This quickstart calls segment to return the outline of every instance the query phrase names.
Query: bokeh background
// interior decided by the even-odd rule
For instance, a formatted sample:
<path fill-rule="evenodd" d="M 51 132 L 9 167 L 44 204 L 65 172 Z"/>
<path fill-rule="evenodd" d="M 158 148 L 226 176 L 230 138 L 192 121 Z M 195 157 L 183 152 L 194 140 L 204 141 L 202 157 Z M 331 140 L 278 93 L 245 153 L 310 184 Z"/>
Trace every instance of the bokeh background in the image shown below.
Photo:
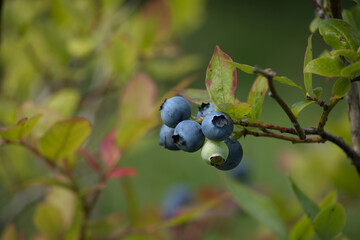
<path fill-rule="evenodd" d="M 271 1 L 159 0 L 138 1 L 106 0 L 59 0 L 43 1 L 9 0 L 4 2 L 1 30 L 1 66 L 0 125 L 9 126 L 25 115 L 34 116 L 38 110 L 47 114 L 39 131 L 59 119 L 80 116 L 89 119 L 93 126 L 92 134 L 86 143 L 86 148 L 96 153 L 102 140 L 110 130 L 116 128 L 124 117 L 119 115 L 119 102 L 129 81 L 141 72 L 154 83 L 155 110 L 164 98 L 177 84 L 192 81 L 187 87 L 205 89 L 205 72 L 216 44 L 237 62 L 264 68 L 271 68 L 280 75 L 287 76 L 302 86 L 303 59 L 309 34 L 309 25 L 314 16 L 314 11 L 309 1 Z M 158 136 L 161 125 L 158 112 L 150 116 L 154 123 L 124 150 L 118 166 L 135 168 L 138 174 L 123 181 L 110 180 L 100 196 L 92 215 L 94 227 L 97 220 L 113 215 L 113 220 L 120 228 L 129 222 L 129 207 L 134 210 L 139 225 L 153 224 L 163 217 L 169 195 L 179 193 L 185 201 L 179 201 L 180 211 L 198 207 L 227 190 L 223 178 L 230 174 L 205 165 L 201 159 L 200 152 L 188 153 L 167 150 L 159 146 Z M 331 191 L 337 191 L 339 201 L 344 204 L 347 216 L 344 234 L 348 239 L 360 239 L 360 183 L 356 173 L 343 153 L 330 143 L 310 145 L 296 145 L 278 140 L 249 136 L 239 139 L 244 149 L 243 169 L 239 181 L 269 197 L 277 207 L 289 230 L 304 213 L 291 190 L 288 177 L 292 177 L 311 198 L 318 202 Z M 48 173 L 48 168 L 19 146 L 0 146 L 0 229 L 4 230 L 9 223 L 14 223 L 20 235 L 29 240 L 38 230 L 33 222 L 37 204 L 43 201 L 48 192 L 48 187 L 38 186 L 17 190 L 18 184 Z M 191 221 L 175 228 L 134 236 L 127 236 L 130 239 L 278 239 L 272 232 L 245 213 L 231 201 L 224 201 Z M 346 111 L 346 104 L 342 101 L 331 114 L 327 129 L 350 142 Z M 265 97 L 262 118 L 265 122 L 290 127 L 291 123 L 272 98 Z M 80 157 L 74 168 L 77 180 L 84 187 L 91 186 L 97 177 Z M 298 116 L 302 126 L 316 126 L 321 114 L 321 108 L 312 104 Z M 245 102 L 253 80 L 252 76 L 238 72 L 237 98 Z M 276 85 L 280 93 L 289 105 L 303 99 L 302 94 L 288 86 Z M 324 87 L 323 100 L 329 99 L 332 84 L 330 80 L 314 76 L 313 85 Z M 317 32 L 313 42 L 314 56 L 318 55 L 326 48 Z M 144 103 L 140 101 L 131 106 L 142 111 Z M 343 1 L 344 8 L 353 6 L 352 1 Z M 196 116 L 197 105 L 191 105 Z M 129 194 L 133 197 L 129 206 Z"/>

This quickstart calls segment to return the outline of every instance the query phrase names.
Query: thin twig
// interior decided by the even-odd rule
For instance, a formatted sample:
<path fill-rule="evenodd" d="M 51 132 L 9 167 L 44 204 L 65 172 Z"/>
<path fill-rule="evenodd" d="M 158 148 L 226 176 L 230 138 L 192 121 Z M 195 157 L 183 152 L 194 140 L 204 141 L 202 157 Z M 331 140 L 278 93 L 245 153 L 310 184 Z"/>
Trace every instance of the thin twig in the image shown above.
<path fill-rule="evenodd" d="M 277 75 L 273 72 L 269 72 L 259 68 L 254 68 L 254 73 L 258 73 L 262 75 L 267 78 L 271 97 L 275 99 L 285 112 L 291 121 L 297 132 L 299 137 L 301 140 L 305 140 L 306 136 L 304 132 L 296 118 L 289 107 L 279 95 L 276 90 L 273 83 L 273 77 Z"/>
<path fill-rule="evenodd" d="M 259 132 L 248 130 L 245 129 L 243 133 L 244 136 L 248 135 L 252 135 L 258 137 L 265 137 L 276 138 L 282 140 L 289 141 L 293 143 L 324 143 L 325 141 L 323 138 L 319 137 L 310 138 L 302 139 L 297 138 L 293 137 L 286 136 L 274 133 L 267 133 Z"/>
<path fill-rule="evenodd" d="M 321 133 L 324 129 L 324 127 L 328 119 L 328 116 L 337 103 L 342 99 L 340 98 L 334 98 L 329 105 L 326 106 L 328 107 L 324 107 L 324 111 L 323 111 L 322 115 L 318 124 L 318 131 Z"/>

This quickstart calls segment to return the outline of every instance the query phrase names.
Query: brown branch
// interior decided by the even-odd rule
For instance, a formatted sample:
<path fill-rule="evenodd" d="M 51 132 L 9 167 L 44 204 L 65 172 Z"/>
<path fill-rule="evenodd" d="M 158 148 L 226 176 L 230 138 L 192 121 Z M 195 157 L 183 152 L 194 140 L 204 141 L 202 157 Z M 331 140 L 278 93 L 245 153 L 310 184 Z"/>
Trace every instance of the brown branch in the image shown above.
<path fill-rule="evenodd" d="M 323 143 L 329 141 L 333 143 L 342 149 L 347 156 L 355 167 L 360 176 L 360 154 L 357 152 L 340 137 L 334 135 L 328 132 L 323 129 L 313 128 L 303 128 L 305 135 L 318 135 L 319 137 L 308 138 L 304 140 L 297 138 L 282 135 L 271 132 L 267 130 L 276 130 L 282 133 L 286 133 L 290 134 L 297 135 L 297 133 L 295 129 L 275 125 L 259 123 L 248 122 L 240 120 L 235 120 L 234 124 L 247 127 L 257 127 L 265 132 L 259 132 L 246 129 L 242 130 L 242 136 L 250 135 L 258 137 L 269 137 L 292 142 L 293 143 Z"/>
<path fill-rule="evenodd" d="M 325 105 L 324 107 L 324 111 L 323 111 L 322 115 L 318 124 L 318 132 L 320 132 L 324 131 L 324 127 L 328 119 L 328 116 L 337 103 L 342 99 L 340 98 L 341 99 L 335 98 L 334 98 L 329 105 Z"/>
<path fill-rule="evenodd" d="M 270 92 L 270 96 L 275 99 L 276 102 L 280 105 L 287 115 L 291 121 L 297 132 L 299 137 L 301 140 L 305 140 L 306 136 L 303 129 L 301 127 L 296 118 L 289 107 L 279 95 L 276 90 L 273 83 L 273 77 L 277 75 L 273 72 L 269 72 L 258 68 L 254 68 L 254 73 L 258 73 L 262 75 L 267 78 Z"/>
<path fill-rule="evenodd" d="M 342 12 L 340 2 L 339 0 L 331 0 L 329 1 L 330 5 L 330 9 L 332 17 L 333 18 L 342 19 Z"/>
<path fill-rule="evenodd" d="M 323 19 L 329 18 L 328 17 L 325 11 L 321 5 L 319 4 L 317 0 L 310 0 L 310 2 L 313 6 L 316 12 L 316 16 L 318 16 Z"/>
<path fill-rule="evenodd" d="M 253 131 L 245 129 L 243 132 L 244 137 L 245 136 L 248 135 L 252 135 L 258 137 L 265 137 L 276 138 L 282 140 L 289 141 L 293 143 L 324 143 L 325 141 L 323 138 L 319 137 L 309 138 L 305 139 L 301 139 L 293 137 L 286 136 L 274 133 L 266 133 Z"/>

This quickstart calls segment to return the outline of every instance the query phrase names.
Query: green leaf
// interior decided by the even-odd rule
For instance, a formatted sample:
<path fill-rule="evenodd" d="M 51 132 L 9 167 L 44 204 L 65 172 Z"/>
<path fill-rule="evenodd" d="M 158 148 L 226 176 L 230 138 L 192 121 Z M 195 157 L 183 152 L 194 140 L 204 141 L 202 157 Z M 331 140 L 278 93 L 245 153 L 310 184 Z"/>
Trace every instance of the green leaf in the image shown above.
<path fill-rule="evenodd" d="M 60 210 L 56 207 L 50 204 L 49 204 L 44 203 L 37 206 L 34 217 L 34 223 L 38 230 L 44 234 L 52 238 L 56 238 L 55 237 L 59 238 L 63 232 L 64 230 L 64 225 Z"/>
<path fill-rule="evenodd" d="M 329 193 L 322 201 L 319 206 L 320 208 L 320 210 L 322 210 L 327 207 L 336 203 L 337 201 L 337 192 L 335 191 L 333 191 Z"/>
<path fill-rule="evenodd" d="M 334 204 L 334 205 L 329 206 L 320 211 L 318 215 L 315 218 L 313 222 L 315 231 L 320 238 L 326 240 L 332 239 L 339 234 L 342 230 L 345 224 L 345 211 L 342 205 L 338 204 Z"/>
<path fill-rule="evenodd" d="M 229 63 L 234 66 L 238 69 L 245 73 L 249 74 L 254 75 L 254 69 L 256 69 L 252 66 L 244 64 L 237 63 L 232 61 L 226 61 Z"/>
<path fill-rule="evenodd" d="M 313 89 L 313 92 L 316 97 L 319 98 L 321 97 L 323 89 L 322 87 L 317 87 Z"/>
<path fill-rule="evenodd" d="M 291 110 L 295 116 L 296 118 L 300 112 L 306 107 L 311 104 L 315 102 L 312 100 L 303 100 L 293 104 L 291 108 Z"/>
<path fill-rule="evenodd" d="M 0 136 L 1 136 L 6 139 L 12 141 L 18 141 L 26 137 L 34 127 L 38 121 L 42 116 L 41 114 L 35 116 L 30 119 L 26 118 L 21 119 L 16 125 L 16 126 L 6 129 L 2 130 L 0 130 Z"/>
<path fill-rule="evenodd" d="M 53 161 L 58 159 L 62 159 L 68 157 L 74 153 L 80 147 L 91 132 L 91 125 L 89 121 L 84 118 L 73 118 L 57 122 L 51 127 L 47 131 L 44 136 L 40 138 L 39 143 L 39 149 L 41 154 L 46 157 Z"/>
<path fill-rule="evenodd" d="M 314 231 L 313 225 L 311 219 L 306 215 L 300 219 L 292 228 L 290 232 L 289 240 L 311 240 L 313 239 Z"/>
<path fill-rule="evenodd" d="M 235 202 L 239 204 L 244 210 L 246 212 L 260 222 L 270 228 L 273 232 L 277 234 L 280 239 L 287 239 L 287 234 L 286 229 L 274 205 L 269 198 L 254 191 L 248 187 L 242 184 L 227 178 L 226 180 L 226 184 L 231 194 L 233 195 Z"/>
<path fill-rule="evenodd" d="M 330 52 L 331 55 L 336 57 L 339 56 L 344 56 L 349 62 L 353 62 L 359 59 L 360 57 L 360 53 L 357 52 L 353 50 L 349 49 L 337 49 L 339 50 L 334 50 Z"/>
<path fill-rule="evenodd" d="M 342 76 L 341 71 L 345 66 L 338 58 L 334 57 L 320 57 L 322 58 L 318 58 L 311 61 L 305 66 L 304 73 L 312 73 L 327 77 L 337 77 Z"/>
<path fill-rule="evenodd" d="M 218 106 L 220 110 L 229 115 L 232 119 L 237 119 L 235 120 L 241 119 L 244 117 L 251 111 L 252 107 L 249 103 L 241 102 L 239 102 L 234 104 L 228 103 L 223 103 Z"/>
<path fill-rule="evenodd" d="M 360 70 L 360 61 L 358 61 L 350 65 L 343 68 L 341 72 L 341 75 L 348 78 L 353 78 L 356 73 Z"/>
<path fill-rule="evenodd" d="M 345 96 L 350 89 L 351 85 L 351 81 L 347 78 L 340 78 L 334 83 L 332 91 L 332 98 L 341 98 Z"/>
<path fill-rule="evenodd" d="M 311 218 L 309 219 L 314 219 L 318 212 L 319 212 L 319 208 L 316 203 L 311 200 L 296 184 L 291 177 L 289 179 L 291 183 L 291 186 L 297 198 L 306 214 Z"/>
<path fill-rule="evenodd" d="M 250 118 L 259 119 L 262 111 L 262 107 L 265 95 L 268 89 L 268 82 L 266 78 L 262 76 L 258 76 L 254 82 L 248 96 L 247 102 L 252 106 L 249 115 Z"/>
<path fill-rule="evenodd" d="M 319 17 L 315 17 L 311 22 L 309 28 L 312 33 L 316 32 L 316 30 L 320 27 L 318 26 L 322 23 L 322 19 Z"/>
<path fill-rule="evenodd" d="M 237 77 L 236 68 L 228 62 L 233 60 L 217 46 L 216 46 L 212 57 L 206 72 L 206 82 L 205 80 L 206 87 L 211 99 L 216 106 L 222 103 L 235 103 L 235 92 L 237 84 Z"/>
<path fill-rule="evenodd" d="M 313 95 L 312 84 L 312 73 L 307 73 L 305 72 L 305 68 L 312 59 L 313 58 L 312 53 L 312 38 L 313 34 L 311 34 L 308 39 L 308 43 L 305 54 L 304 61 L 303 69 L 304 73 L 304 82 L 305 88 L 307 93 L 311 96 Z"/>
<path fill-rule="evenodd" d="M 187 88 L 189 89 L 178 89 L 174 90 L 175 92 L 188 100 L 196 104 L 200 105 L 203 103 L 207 103 L 211 102 L 211 100 L 206 90 L 198 89 L 193 89 Z"/>
<path fill-rule="evenodd" d="M 330 18 L 325 20 L 320 24 L 319 29 L 320 33 L 327 44 L 331 47 L 335 49 L 351 49 L 356 51 L 359 46 L 359 40 L 360 40 L 358 32 L 349 24 L 343 20 L 339 19 Z"/>
<path fill-rule="evenodd" d="M 302 87 L 298 85 L 290 79 L 288 77 L 282 76 L 276 76 L 272 78 L 274 79 L 274 80 L 282 84 L 283 84 L 296 87 L 303 91 L 304 91 Z"/>

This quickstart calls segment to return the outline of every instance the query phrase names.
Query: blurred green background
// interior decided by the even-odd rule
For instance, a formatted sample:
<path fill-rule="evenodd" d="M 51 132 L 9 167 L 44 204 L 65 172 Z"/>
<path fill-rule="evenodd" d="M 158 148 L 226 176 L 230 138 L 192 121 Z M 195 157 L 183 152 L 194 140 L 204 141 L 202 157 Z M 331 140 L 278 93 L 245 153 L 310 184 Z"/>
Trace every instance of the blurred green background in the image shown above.
<path fill-rule="evenodd" d="M 92 152 L 96 152 L 101 141 L 108 131 L 118 126 L 119 99 L 126 84 L 138 73 L 145 73 L 154 81 L 157 89 L 156 103 L 160 103 L 167 92 L 184 79 L 190 77 L 195 79 L 189 87 L 204 89 L 205 72 L 216 44 L 236 62 L 272 69 L 279 74 L 287 76 L 302 86 L 303 59 L 309 33 L 309 24 L 314 16 L 314 10 L 309 1 L 271 1 L 159 0 L 149 1 L 93 0 L 57 0 L 45 1 L 7 0 L 4 5 L 2 15 L 0 122 L 1 126 L 9 126 L 28 113 L 30 118 L 40 109 L 46 113 L 45 125 L 60 119 L 75 116 L 87 117 L 93 125 L 93 132 L 85 146 Z M 303 215 L 292 191 L 288 179 L 289 174 L 311 198 L 318 202 L 332 190 L 337 190 L 339 201 L 345 205 L 347 216 L 344 234 L 348 239 L 360 239 L 360 183 L 356 173 L 343 153 L 330 143 L 311 145 L 295 145 L 277 140 L 249 136 L 240 139 L 249 168 L 246 184 L 270 197 L 279 209 L 282 217 L 289 228 Z M 223 176 L 229 174 L 205 165 L 200 157 L 200 152 L 188 153 L 167 150 L 159 146 L 158 135 L 161 127 L 159 123 L 125 151 L 118 166 L 135 168 L 138 176 L 127 179 L 135 198 L 140 224 L 151 223 L 159 218 L 163 202 L 170 187 L 177 184 L 186 184 L 194 196 L 191 206 L 197 206 L 221 192 L 226 191 Z M 4 229 L 9 222 L 14 222 L 19 232 L 28 239 L 37 230 L 32 221 L 37 203 L 41 202 L 46 194 L 46 187 L 32 187 L 25 190 L 15 191 L 17 184 L 48 173 L 47 168 L 19 146 L 0 146 L 0 229 Z M 239 210 L 225 217 L 221 229 L 206 224 L 199 227 L 199 235 L 167 230 L 159 235 L 140 236 L 140 239 L 278 239 L 269 230 Z M 92 219 L 100 219 L 110 214 L 120 213 L 119 225 L 126 224 L 129 207 L 121 181 L 110 180 L 101 195 L 92 215 Z M 349 140 L 349 135 L 345 103 L 341 102 L 330 116 L 328 130 Z M 290 127 L 291 123 L 273 99 L 266 96 L 262 116 L 264 122 Z M 84 187 L 92 185 L 96 180 L 96 176 L 80 157 L 75 167 L 77 181 Z M 299 121 L 304 126 L 315 126 L 321 115 L 321 108 L 312 104 L 300 114 Z M 237 98 L 245 102 L 253 80 L 251 76 L 238 72 Z M 289 105 L 303 99 L 301 93 L 287 86 L 276 85 L 280 93 Z M 325 79 L 315 77 L 313 85 L 324 87 L 323 100 L 329 99 L 331 87 Z M 315 57 L 325 48 L 318 33 L 314 37 L 313 47 Z M 207 219 L 206 215 L 186 226 L 196 225 Z M 351 0 L 342 2 L 345 8 L 353 5 Z M 55 95 L 65 88 L 64 98 Z M 193 115 L 196 115 L 197 106 L 193 105 Z M 159 122 L 158 111 L 154 118 Z M 143 104 L 137 101 L 133 107 Z"/>

